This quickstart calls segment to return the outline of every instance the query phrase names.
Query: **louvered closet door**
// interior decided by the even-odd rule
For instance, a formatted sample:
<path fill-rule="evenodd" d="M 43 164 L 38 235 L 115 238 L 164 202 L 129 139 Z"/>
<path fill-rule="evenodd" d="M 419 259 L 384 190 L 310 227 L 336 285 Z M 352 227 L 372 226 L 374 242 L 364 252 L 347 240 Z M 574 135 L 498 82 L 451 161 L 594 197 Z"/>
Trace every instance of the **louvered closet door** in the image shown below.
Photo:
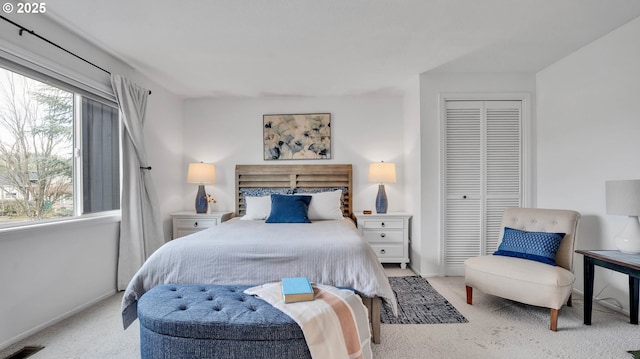
<path fill-rule="evenodd" d="M 521 106 L 521 101 L 447 101 L 445 105 L 444 144 L 444 185 L 445 191 L 444 212 L 444 249 L 445 271 L 447 275 L 463 275 L 463 261 L 469 257 L 493 253 L 499 244 L 499 235 L 502 212 L 507 207 L 520 206 L 522 197 Z"/>
<path fill-rule="evenodd" d="M 449 268 L 457 266 L 467 258 L 481 252 L 481 243 L 478 239 L 478 232 L 481 226 L 480 208 L 481 204 L 481 138 L 482 110 L 481 103 L 456 101 L 452 102 L 448 101 L 446 110 L 445 127 L 445 150 L 446 154 L 445 171 L 446 195 L 445 214 L 445 262 L 448 275 Z"/>

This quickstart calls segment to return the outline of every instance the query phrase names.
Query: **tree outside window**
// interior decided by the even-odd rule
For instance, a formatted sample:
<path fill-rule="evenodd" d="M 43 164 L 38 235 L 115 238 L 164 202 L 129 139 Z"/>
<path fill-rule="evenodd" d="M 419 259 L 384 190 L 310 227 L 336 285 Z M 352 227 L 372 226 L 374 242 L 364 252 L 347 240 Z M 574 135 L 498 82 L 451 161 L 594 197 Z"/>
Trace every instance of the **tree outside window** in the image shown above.
<path fill-rule="evenodd" d="M 0 68 L 0 222 L 34 220 L 70 216 L 74 215 L 73 204 L 74 93 L 60 89 L 7 70 Z"/>

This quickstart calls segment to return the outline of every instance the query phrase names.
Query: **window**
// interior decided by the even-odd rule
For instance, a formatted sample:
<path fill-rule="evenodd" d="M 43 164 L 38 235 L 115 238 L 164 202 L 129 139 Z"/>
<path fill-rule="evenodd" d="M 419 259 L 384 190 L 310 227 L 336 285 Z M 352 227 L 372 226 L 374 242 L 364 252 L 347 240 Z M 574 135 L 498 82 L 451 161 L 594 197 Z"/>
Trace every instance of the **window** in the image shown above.
<path fill-rule="evenodd" d="M 82 98 L 82 144 L 83 193 L 83 213 L 92 213 L 111 210 L 120 208 L 120 196 L 119 147 L 119 112 L 117 108 L 86 98 Z"/>
<path fill-rule="evenodd" d="M 106 101 L 102 102 L 70 87 L 65 87 L 43 75 L 29 77 L 0 66 L 0 224 L 44 220 L 119 209 L 120 187 L 119 120 L 118 109 Z"/>

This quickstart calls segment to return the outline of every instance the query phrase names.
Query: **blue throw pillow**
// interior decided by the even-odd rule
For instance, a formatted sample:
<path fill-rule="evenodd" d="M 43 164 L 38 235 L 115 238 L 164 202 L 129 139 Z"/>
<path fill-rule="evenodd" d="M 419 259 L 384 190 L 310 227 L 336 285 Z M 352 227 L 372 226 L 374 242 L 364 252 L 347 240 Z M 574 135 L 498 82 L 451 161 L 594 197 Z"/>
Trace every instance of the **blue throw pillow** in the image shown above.
<path fill-rule="evenodd" d="M 566 233 L 529 232 L 505 227 L 502 241 L 494 255 L 498 255 L 522 258 L 537 261 L 555 266 L 556 253 L 560 246 L 561 242 Z"/>
<path fill-rule="evenodd" d="M 308 210 L 312 197 L 308 195 L 287 195 L 271 194 L 271 211 L 268 218 L 266 219 L 266 223 L 311 223 L 308 217 Z"/>

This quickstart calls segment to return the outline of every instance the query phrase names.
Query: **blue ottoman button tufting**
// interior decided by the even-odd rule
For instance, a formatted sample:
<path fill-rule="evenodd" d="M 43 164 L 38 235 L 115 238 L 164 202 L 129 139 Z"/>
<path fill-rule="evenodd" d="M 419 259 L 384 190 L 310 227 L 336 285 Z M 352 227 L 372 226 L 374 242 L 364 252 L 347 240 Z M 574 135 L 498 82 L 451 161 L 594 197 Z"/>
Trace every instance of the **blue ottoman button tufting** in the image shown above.
<path fill-rule="evenodd" d="M 242 293 L 248 286 L 220 285 L 182 285 L 173 284 L 157 286 L 146 293 L 138 301 L 138 317 L 140 321 L 141 359 L 225 358 L 232 359 L 246 358 L 257 359 L 263 358 L 302 359 L 311 359 L 302 330 L 292 319 L 263 300 Z"/>

